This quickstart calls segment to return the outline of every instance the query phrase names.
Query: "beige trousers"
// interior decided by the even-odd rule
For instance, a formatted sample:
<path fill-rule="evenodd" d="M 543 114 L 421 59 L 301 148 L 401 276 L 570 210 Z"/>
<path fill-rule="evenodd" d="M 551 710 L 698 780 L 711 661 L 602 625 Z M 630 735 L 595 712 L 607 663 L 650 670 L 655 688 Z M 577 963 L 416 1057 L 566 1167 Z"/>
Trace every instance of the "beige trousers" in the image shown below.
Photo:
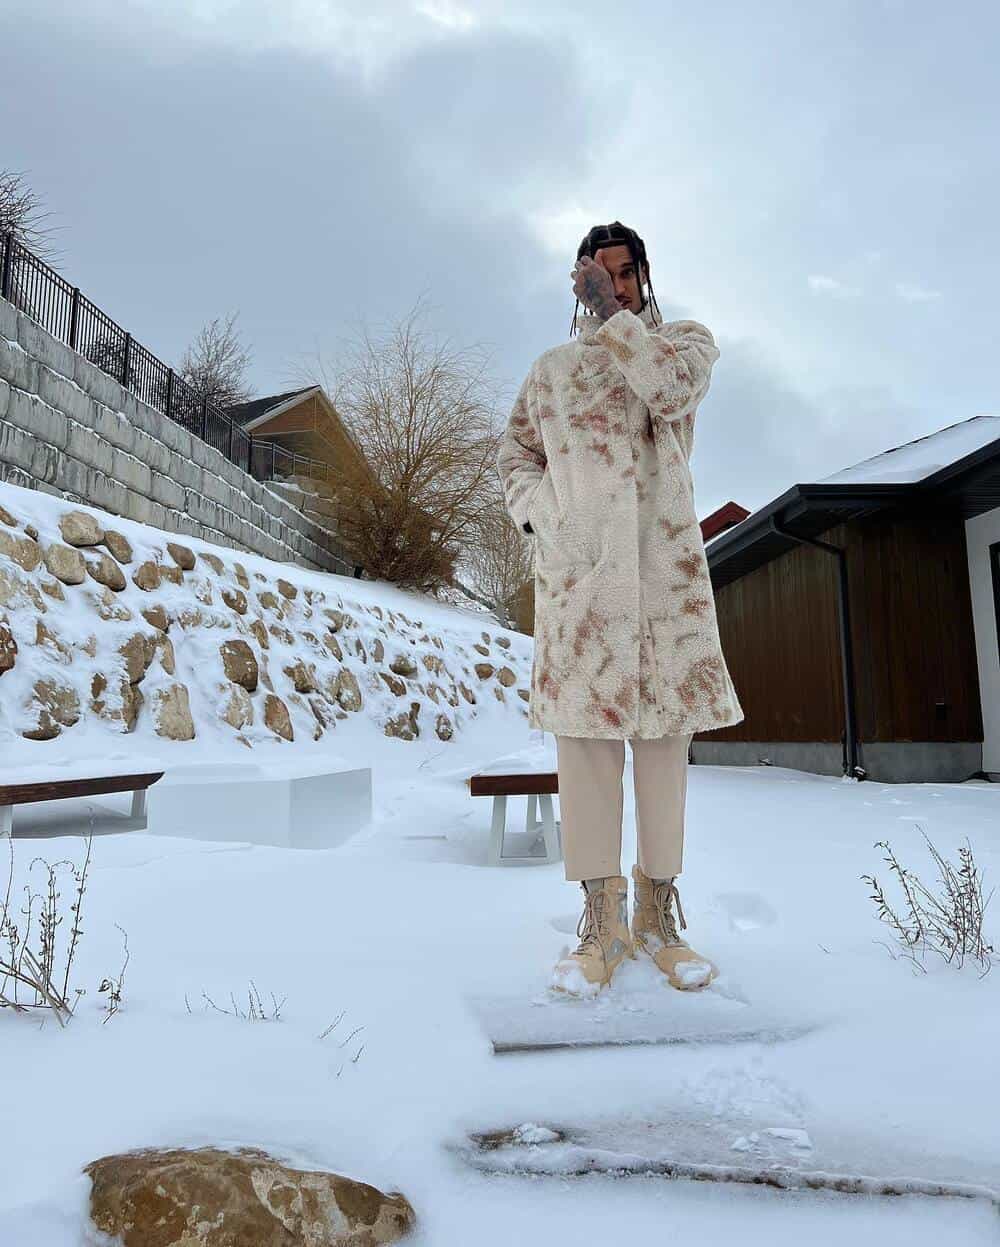
<path fill-rule="evenodd" d="M 620 739 L 593 739 L 556 735 L 561 836 L 567 880 L 575 881 L 620 875 L 622 834 L 625 741 Z M 693 733 L 649 739 L 631 739 L 639 867 L 650 878 L 673 878 L 682 871 L 688 752 Z"/>

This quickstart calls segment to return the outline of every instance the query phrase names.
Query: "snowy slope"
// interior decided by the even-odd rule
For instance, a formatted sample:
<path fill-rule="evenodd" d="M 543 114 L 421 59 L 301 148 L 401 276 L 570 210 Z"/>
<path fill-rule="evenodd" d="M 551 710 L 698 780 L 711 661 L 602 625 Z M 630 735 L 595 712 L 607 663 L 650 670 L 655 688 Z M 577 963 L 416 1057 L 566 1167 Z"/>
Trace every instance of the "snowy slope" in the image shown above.
<path fill-rule="evenodd" d="M 326 754 L 341 756 L 345 737 L 396 732 L 410 743 L 416 731 L 447 742 L 479 716 L 519 722 L 526 717 L 531 658 L 531 638 L 501 629 L 480 611 L 445 605 L 387 584 L 307 571 L 166 533 L 30 491 L 3 484 L 0 488 L 0 668 L 9 667 L 0 677 L 0 768 L 64 764 L 68 759 L 157 757 L 167 765 L 263 750 L 269 756 L 281 747 L 301 753 L 317 743 Z M 63 583 L 49 569 L 52 552 L 68 557 L 60 522 L 80 512 L 125 541 L 109 538 L 122 561 L 104 544 L 67 551 L 72 564 L 109 568 L 115 588 L 97 582 L 88 569 L 81 584 Z M 171 544 L 189 552 L 194 566 L 184 571 L 169 551 Z M 222 651 L 236 643 L 235 662 L 227 669 Z M 254 673 L 240 669 L 249 653 Z"/>

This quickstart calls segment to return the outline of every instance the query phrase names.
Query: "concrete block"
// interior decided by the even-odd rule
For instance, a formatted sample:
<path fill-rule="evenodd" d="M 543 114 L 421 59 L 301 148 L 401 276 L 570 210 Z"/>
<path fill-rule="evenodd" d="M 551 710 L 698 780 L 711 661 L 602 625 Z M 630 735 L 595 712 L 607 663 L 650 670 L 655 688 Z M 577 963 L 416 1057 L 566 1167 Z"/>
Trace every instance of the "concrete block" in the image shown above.
<path fill-rule="evenodd" d="M 160 438 L 163 442 L 172 452 L 189 461 L 193 460 L 193 445 L 199 440 L 173 419 L 157 413 L 159 422 L 147 428 L 147 432 Z"/>
<path fill-rule="evenodd" d="M 51 407 L 83 425 L 92 423 L 91 412 L 95 401 L 74 383 L 44 365 L 40 365 L 38 371 L 37 395 Z"/>
<path fill-rule="evenodd" d="M 16 340 L 10 340 L 0 336 L 0 376 L 14 388 L 33 394 L 37 392 L 38 384 L 38 364 L 20 346 Z"/>
<path fill-rule="evenodd" d="M 91 423 L 94 430 L 103 440 L 113 447 L 131 452 L 136 444 L 136 431 L 120 414 L 107 406 L 94 400 L 91 410 Z"/>
<path fill-rule="evenodd" d="M 140 493 L 147 497 L 151 497 L 152 489 L 152 473 L 148 466 L 136 457 L 119 450 L 113 450 L 114 460 L 114 476 L 131 491 Z"/>
<path fill-rule="evenodd" d="M 159 438 L 152 436 L 139 427 L 130 425 L 132 432 L 132 445 L 122 449 L 127 449 L 151 469 L 164 475 L 172 475 L 173 466 L 182 462 Z"/>
<path fill-rule="evenodd" d="M 7 413 L 10 399 L 11 388 L 5 380 L 0 379 L 0 419 L 4 419 Z"/>
<path fill-rule="evenodd" d="M 57 339 L 24 313 L 18 313 L 17 322 L 17 339 L 28 354 L 39 363 L 69 378 L 73 378 L 76 353 L 69 346 Z"/>
<path fill-rule="evenodd" d="M 90 504 L 118 515 L 124 515 L 130 518 L 138 518 L 129 511 L 130 492 L 123 484 L 107 475 L 91 469 L 89 480 Z"/>
<path fill-rule="evenodd" d="M 186 492 L 183 486 L 158 471 L 152 470 L 151 475 L 151 487 L 149 492 L 152 499 L 163 506 L 178 511 L 182 511 L 186 503 Z"/>
<path fill-rule="evenodd" d="M 124 509 L 123 513 L 126 517 L 139 523 L 152 524 L 152 510 L 154 505 L 151 499 L 132 490 L 123 489 L 125 496 Z"/>
<path fill-rule="evenodd" d="M 78 498 L 89 505 L 97 505 L 92 495 L 92 478 L 95 470 L 87 464 L 64 453 L 58 456 L 50 483 L 64 496 Z"/>
<path fill-rule="evenodd" d="M 71 375 L 76 384 L 98 402 L 117 411 L 122 411 L 125 392 L 117 381 L 80 354 L 76 354 Z"/>
<path fill-rule="evenodd" d="M 63 414 L 44 403 L 35 395 L 25 393 L 12 388 L 8 406 L 7 420 L 11 423 L 19 425 L 34 436 L 59 448 L 65 447 L 68 437 L 68 421 Z"/>
<path fill-rule="evenodd" d="M 75 421 L 66 421 L 67 435 L 65 453 L 70 457 L 107 475 L 114 475 L 114 457 L 117 452 L 92 429 Z"/>
<path fill-rule="evenodd" d="M 15 342 L 17 338 L 17 310 L 8 300 L 0 299 L 0 336 Z"/>

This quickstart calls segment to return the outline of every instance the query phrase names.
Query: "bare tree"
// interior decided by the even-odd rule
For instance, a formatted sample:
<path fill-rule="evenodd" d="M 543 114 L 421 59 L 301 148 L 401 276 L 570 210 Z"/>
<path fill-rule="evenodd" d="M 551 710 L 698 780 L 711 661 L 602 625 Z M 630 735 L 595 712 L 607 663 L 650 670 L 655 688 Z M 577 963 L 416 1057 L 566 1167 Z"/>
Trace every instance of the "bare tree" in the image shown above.
<path fill-rule="evenodd" d="M 493 503 L 479 525 L 478 539 L 469 551 L 466 564 L 469 576 L 476 590 L 489 602 L 497 616 L 508 627 L 516 627 L 517 599 L 533 572 L 533 562 L 531 544 L 510 519 L 498 484 Z"/>
<path fill-rule="evenodd" d="M 423 325 L 424 309 L 419 301 L 408 314 L 377 337 L 364 328 L 345 351 L 334 370 L 320 361 L 308 379 L 322 382 L 361 453 L 366 470 L 336 472 L 337 526 L 342 538 L 371 575 L 411 588 L 432 591 L 450 582 L 457 558 L 475 545 L 495 499 L 496 477 L 498 387 L 489 374 L 487 356 L 479 346 L 457 348 L 432 336 Z"/>
<path fill-rule="evenodd" d="M 51 242 L 52 229 L 48 223 L 51 215 L 44 207 L 40 198 L 28 184 L 23 174 L 6 169 L 0 169 L 0 235 L 11 231 L 21 243 L 43 258 L 51 255 L 54 249 Z"/>
<path fill-rule="evenodd" d="M 242 341 L 236 326 L 237 311 L 224 318 L 215 318 L 203 327 L 185 353 L 178 373 L 200 399 L 207 398 L 210 403 L 225 408 L 247 401 L 253 394 L 245 378 L 252 359 L 251 351 Z"/>

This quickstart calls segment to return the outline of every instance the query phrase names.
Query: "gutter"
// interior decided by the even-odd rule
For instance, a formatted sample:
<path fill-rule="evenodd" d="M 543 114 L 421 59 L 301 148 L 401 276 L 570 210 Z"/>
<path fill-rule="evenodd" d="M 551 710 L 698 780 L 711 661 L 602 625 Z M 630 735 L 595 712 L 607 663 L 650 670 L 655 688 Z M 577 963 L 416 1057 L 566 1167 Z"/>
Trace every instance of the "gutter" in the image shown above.
<path fill-rule="evenodd" d="M 851 633 L 847 553 L 844 548 L 818 539 L 799 536 L 781 525 L 775 515 L 768 516 L 768 527 L 777 535 L 790 541 L 815 547 L 838 557 L 838 591 L 840 642 L 845 715 L 844 730 L 844 775 L 863 780 L 868 775 L 861 764 L 857 728 L 856 695 L 852 637 Z"/>

